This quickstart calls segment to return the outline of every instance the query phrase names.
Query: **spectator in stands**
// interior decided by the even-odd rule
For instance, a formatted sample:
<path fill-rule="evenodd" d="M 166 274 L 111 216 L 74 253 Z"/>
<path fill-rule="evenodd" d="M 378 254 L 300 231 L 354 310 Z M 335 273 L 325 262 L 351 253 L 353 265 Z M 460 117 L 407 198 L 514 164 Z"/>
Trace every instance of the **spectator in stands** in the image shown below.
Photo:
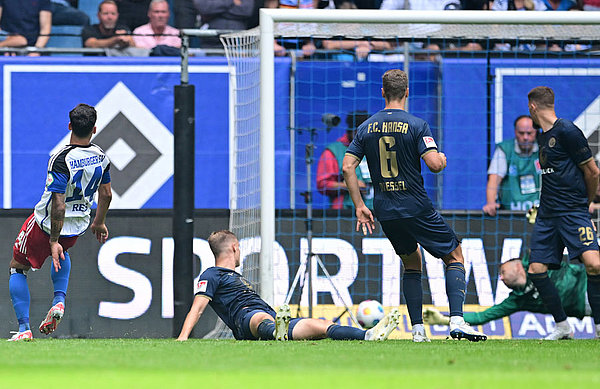
<path fill-rule="evenodd" d="M 491 9 L 495 11 L 517 10 L 522 11 L 530 11 L 534 10 L 538 11 L 545 10 L 546 6 L 542 0 L 494 0 L 493 4 Z"/>
<path fill-rule="evenodd" d="M 220 1 L 208 0 L 194 0 L 194 3 L 200 14 L 202 19 L 202 23 L 207 25 L 208 29 L 223 30 L 246 30 L 248 21 L 252 14 L 254 6 L 254 0 L 224 0 Z"/>
<path fill-rule="evenodd" d="M 98 13 L 99 24 L 87 26 L 82 30 L 82 42 L 84 47 L 99 48 L 107 48 L 124 49 L 130 47 L 135 47 L 135 43 L 130 35 L 130 31 L 127 27 L 117 24 L 119 15 L 117 6 L 115 0 L 104 0 L 99 4 Z"/>
<path fill-rule="evenodd" d="M 546 9 L 544 10 L 551 11 L 553 10 L 558 11 L 566 11 L 574 9 L 576 9 L 577 5 L 576 1 L 574 0 L 543 0 L 544 5 L 545 3 Z"/>
<path fill-rule="evenodd" d="M 199 27 L 198 18 L 199 20 L 199 13 L 194 4 L 193 0 L 174 0 L 173 8 L 175 23 L 176 28 L 181 29 L 188 29 L 195 28 Z"/>
<path fill-rule="evenodd" d="M 119 15 L 118 24 L 127 27 L 131 31 L 138 27 L 147 23 L 149 18 L 147 13 L 149 6 L 151 0 L 116 0 L 117 2 Z"/>
<path fill-rule="evenodd" d="M 311 39 L 295 39 L 297 38 L 283 39 L 282 38 L 274 40 L 274 54 L 277 56 L 286 56 L 288 50 L 297 50 L 301 51 L 303 57 L 309 57 L 313 55 L 317 49 L 315 42 Z M 300 9 L 313 9 L 318 7 L 319 0 L 264 0 L 264 8 L 277 8 Z"/>
<path fill-rule="evenodd" d="M 317 169 L 317 189 L 330 199 L 330 209 L 351 209 L 353 204 L 343 178 L 342 166 L 342 162 L 347 148 L 352 141 L 356 132 L 358 126 L 364 122 L 369 116 L 368 112 L 364 111 L 355 111 L 348 114 L 346 118 L 347 129 L 345 135 L 327 146 L 325 151 L 320 156 Z M 373 190 L 369 172 L 365 158 L 356 170 L 356 171 L 365 204 L 371 209 L 373 208 Z"/>
<path fill-rule="evenodd" d="M 179 49 L 181 46 L 181 40 L 179 36 L 179 30 L 168 25 L 169 15 L 170 17 L 169 5 L 167 0 L 152 0 L 149 5 L 148 14 L 150 22 L 137 28 L 133 32 L 133 38 L 136 47 L 140 47 L 150 49 L 154 49 L 154 52 L 164 55 L 171 55 L 175 56 L 179 55 Z"/>
<path fill-rule="evenodd" d="M 484 214 L 495 216 L 497 208 L 513 210 L 527 210 L 534 205 L 539 205 L 540 185 L 540 176 L 541 170 L 537 154 L 538 148 L 536 141 L 537 132 L 534 128 L 532 118 L 528 115 L 520 115 L 514 122 L 515 137 L 497 144 L 493 157 L 488 170 L 488 179 L 486 191 L 486 203 L 483 207 Z"/>
<path fill-rule="evenodd" d="M 51 0 L 52 25 L 71 25 L 86 26 L 90 24 L 89 16 L 84 12 L 77 9 L 77 0 Z"/>
<path fill-rule="evenodd" d="M 588 11 L 600 11 L 600 0 L 583 0 L 582 3 L 583 10 Z"/>
<path fill-rule="evenodd" d="M 0 0 L 0 28 L 8 34 L 5 40 L 0 42 L 0 47 L 17 47 L 34 46 L 40 48 L 45 47 L 49 39 L 49 35 L 51 31 L 52 17 L 50 0 Z M 40 55 L 37 53 L 33 53 L 29 55 Z"/>

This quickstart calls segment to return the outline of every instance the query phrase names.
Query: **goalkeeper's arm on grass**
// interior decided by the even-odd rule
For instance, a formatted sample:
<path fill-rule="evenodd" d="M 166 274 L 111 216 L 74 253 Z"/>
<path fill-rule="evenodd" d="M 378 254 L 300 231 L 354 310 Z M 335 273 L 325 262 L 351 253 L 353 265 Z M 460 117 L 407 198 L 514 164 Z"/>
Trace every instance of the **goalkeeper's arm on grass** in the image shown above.
<path fill-rule="evenodd" d="M 515 296 L 509 295 L 504 301 L 499 304 L 492 306 L 481 312 L 463 312 L 464 320 L 471 325 L 479 325 L 508 316 L 520 310 Z M 449 325 L 449 318 L 440 313 L 436 308 L 426 308 L 423 313 L 423 318 L 425 323 L 431 325 Z"/>

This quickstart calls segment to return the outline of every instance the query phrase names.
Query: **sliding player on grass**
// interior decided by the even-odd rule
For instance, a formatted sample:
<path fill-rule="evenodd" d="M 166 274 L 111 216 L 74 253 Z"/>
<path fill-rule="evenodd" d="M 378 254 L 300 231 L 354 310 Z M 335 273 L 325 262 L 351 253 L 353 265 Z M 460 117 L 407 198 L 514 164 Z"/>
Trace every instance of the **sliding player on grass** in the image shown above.
<path fill-rule="evenodd" d="M 279 308 L 277 313 L 253 290 L 251 284 L 234 270 L 240 265 L 240 252 L 239 241 L 231 231 L 222 230 L 211 234 L 207 240 L 215 257 L 215 266 L 203 272 L 195 286 L 195 297 L 191 308 L 185 320 L 178 341 L 186 341 L 208 304 L 232 331 L 237 340 L 296 340 L 329 338 L 335 340 L 385 340 L 396 327 L 399 321 L 398 309 L 394 309 L 384 319 L 373 328 L 367 331 L 352 327 L 337 325 L 328 320 L 300 318 L 291 319 L 290 308 L 285 304 Z"/>
<path fill-rule="evenodd" d="M 459 240 L 454 232 L 434 208 L 424 188 L 421 173 L 421 157 L 432 172 L 439 173 L 446 167 L 446 156 L 438 151 L 427 122 L 404 111 L 408 92 L 408 76 L 403 70 L 391 69 L 383 75 L 382 95 L 385 100 L 385 108 L 360 125 L 356 135 L 347 150 L 343 162 L 343 173 L 350 194 L 356 208 L 357 230 L 362 227 L 364 233 L 371 232 L 374 227 L 373 215 L 362 200 L 355 171 L 362 159 L 366 157 L 375 192 L 374 197 L 374 212 L 385 234 L 402 260 L 405 270 L 403 277 L 404 293 L 412 325 L 413 342 L 429 342 L 425 333 L 422 316 L 422 259 L 417 243 L 435 256 L 442 259 L 446 265 L 446 289 L 450 306 L 450 335 L 457 339 L 465 338 L 471 341 L 487 340 L 486 335 L 469 327 L 463 319 L 463 305 L 465 297 L 465 276 L 464 261 Z"/>
<path fill-rule="evenodd" d="M 527 311 L 536 313 L 549 314 L 550 312 L 544 303 L 539 293 L 528 276 L 527 269 L 530 255 L 526 254 L 523 259 L 516 258 L 503 263 L 500 267 L 500 277 L 504 284 L 512 290 L 505 300 L 480 312 L 464 312 L 464 320 L 472 325 L 479 325 L 508 316 L 519 311 Z M 581 319 L 585 316 L 591 316 L 591 309 L 587 301 L 586 291 L 587 287 L 587 275 L 584 267 L 562 261 L 560 269 L 548 271 L 548 276 L 555 285 L 564 307 L 565 313 L 569 316 Z M 432 325 L 449 325 L 449 317 L 442 315 L 436 308 L 425 308 L 424 313 L 425 323 Z M 596 337 L 600 337 L 600 324 L 595 324 Z"/>
<path fill-rule="evenodd" d="M 48 256 L 52 257 L 51 277 L 54 288 L 54 297 L 51 308 L 39 327 L 39 331 L 46 334 L 53 332 L 64 315 L 66 294 L 71 266 L 71 262 L 67 250 L 74 245 L 79 235 L 83 234 L 89 226 L 91 208 L 94 196 L 98 191 L 98 204 L 95 218 L 90 227 L 99 242 L 104 243 L 108 237 L 108 230 L 105 224 L 105 219 L 112 196 L 109 171 L 110 163 L 103 150 L 90 142 L 92 135 L 97 131 L 95 126 L 97 115 L 95 108 L 85 104 L 80 104 L 69 112 L 70 121 L 68 127 L 71 132 L 70 143 L 51 157 L 49 161 L 45 189 L 40 201 L 36 206 L 34 212 L 24 223 L 13 247 L 13 257 L 10 263 L 9 290 L 19 325 L 18 331 L 9 341 L 27 341 L 33 338 L 29 323 L 30 296 L 27 281 L 27 270 L 41 268 Z"/>

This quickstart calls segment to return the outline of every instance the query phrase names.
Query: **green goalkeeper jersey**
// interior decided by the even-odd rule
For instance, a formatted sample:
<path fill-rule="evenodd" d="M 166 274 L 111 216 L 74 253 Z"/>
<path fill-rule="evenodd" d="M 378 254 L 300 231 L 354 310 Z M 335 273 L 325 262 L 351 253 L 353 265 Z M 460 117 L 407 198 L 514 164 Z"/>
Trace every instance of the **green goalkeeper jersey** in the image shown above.
<path fill-rule="evenodd" d="M 580 319 L 585 316 L 586 306 L 587 274 L 584 267 L 579 265 L 573 265 L 563 260 L 560 269 L 548 271 L 549 276 L 558 290 L 565 313 L 569 316 L 576 317 Z M 542 313 L 546 314 L 550 313 L 544 304 L 536 288 L 528 276 L 526 286 L 521 290 L 513 290 L 505 300 L 481 312 L 470 313 L 464 312 L 464 320 L 472 325 L 480 325 L 512 314 L 519 311 L 527 311 L 535 313 Z M 523 260 L 523 264 L 526 270 L 529 263 L 527 254 Z"/>

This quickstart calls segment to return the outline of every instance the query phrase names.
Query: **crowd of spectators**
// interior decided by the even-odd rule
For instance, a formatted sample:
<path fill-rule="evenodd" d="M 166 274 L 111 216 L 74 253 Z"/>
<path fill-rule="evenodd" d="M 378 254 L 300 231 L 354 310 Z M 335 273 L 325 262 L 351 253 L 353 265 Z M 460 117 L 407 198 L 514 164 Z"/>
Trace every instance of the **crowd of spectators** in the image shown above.
<path fill-rule="evenodd" d="M 244 30 L 258 26 L 258 9 L 263 8 L 291 8 L 314 9 L 319 8 L 405 10 L 512 10 L 529 11 L 600 10 L 600 0 L 0 0 L 0 47 L 16 48 L 30 46 L 42 48 L 47 45 L 52 26 L 81 26 L 82 47 L 104 48 L 113 50 L 118 55 L 129 55 L 133 52 L 143 55 L 177 55 L 181 43 L 178 28 L 196 28 L 220 30 Z M 383 52 L 397 49 L 404 43 L 381 40 L 345 40 L 279 39 L 274 42 L 276 56 L 288 55 L 292 49 L 299 57 L 311 57 L 320 52 L 344 52 L 359 60 L 366 59 L 372 51 Z M 477 42 L 469 42 L 457 45 L 449 43 L 440 47 L 440 43 L 414 42 L 412 48 L 426 51 L 453 50 L 481 50 L 482 46 Z M 496 45 L 497 50 L 536 50 L 535 45 L 523 45 L 515 49 L 508 45 Z M 91 15 L 83 11 L 79 3 L 97 5 L 97 15 Z M 203 47 L 221 47 L 218 39 L 203 39 L 199 45 Z M 570 48 L 554 45 L 550 49 L 561 50 Z M 99 23 L 90 24 L 90 19 L 96 16 Z M 137 52 L 134 48 L 146 49 Z"/>

